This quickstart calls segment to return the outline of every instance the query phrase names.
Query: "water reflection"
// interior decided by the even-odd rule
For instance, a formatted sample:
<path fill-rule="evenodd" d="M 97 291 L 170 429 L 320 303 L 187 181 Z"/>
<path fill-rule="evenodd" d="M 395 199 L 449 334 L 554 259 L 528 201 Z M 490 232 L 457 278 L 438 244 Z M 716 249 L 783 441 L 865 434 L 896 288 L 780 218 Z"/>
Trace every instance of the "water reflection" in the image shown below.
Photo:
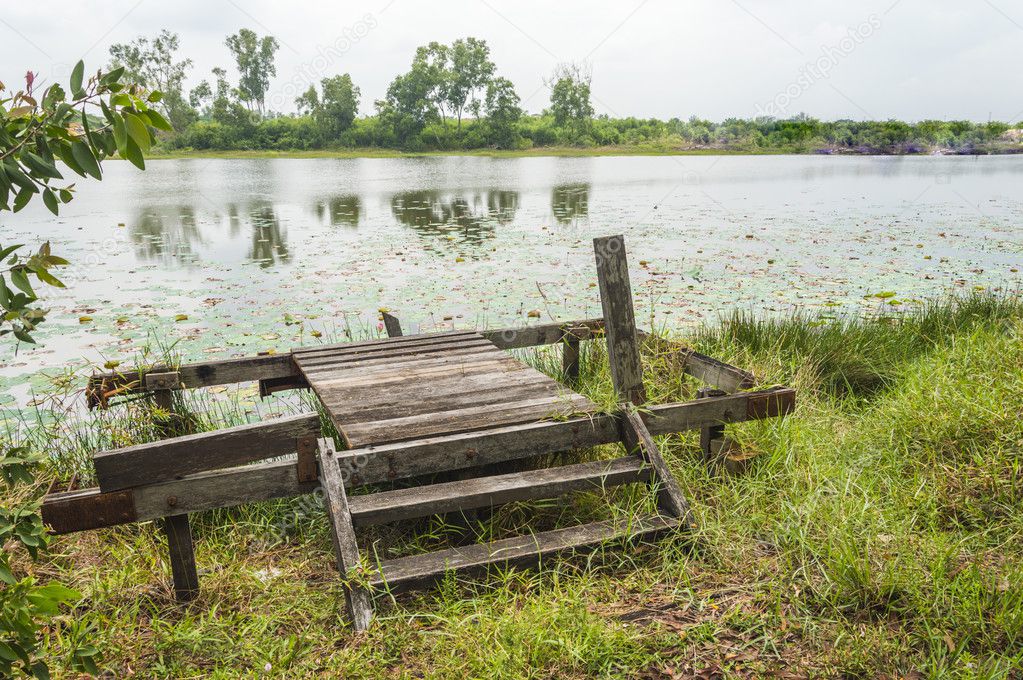
<path fill-rule="evenodd" d="M 572 223 L 578 218 L 587 218 L 590 187 L 590 183 L 572 183 L 559 185 L 553 188 L 551 196 L 551 210 L 558 222 L 564 224 Z"/>
<path fill-rule="evenodd" d="M 437 250 L 436 241 L 443 238 L 468 248 L 478 248 L 495 235 L 495 226 L 512 223 L 519 205 L 519 193 L 515 191 L 491 190 L 465 194 L 444 193 L 433 190 L 423 190 L 397 193 L 391 199 L 392 213 L 399 222 L 414 229 L 423 239 L 427 250 Z M 450 250 L 444 246 L 438 250 Z"/>
<path fill-rule="evenodd" d="M 290 260 L 286 231 L 282 229 L 279 217 L 272 202 L 261 200 L 249 204 L 247 212 L 251 228 L 251 246 L 247 256 L 249 260 L 258 262 L 261 268 L 267 268 L 279 263 L 286 263 Z M 239 233 L 241 223 L 237 204 L 228 204 L 228 212 L 233 237 Z"/>
<path fill-rule="evenodd" d="M 332 226 L 341 226 L 358 227 L 362 210 L 361 200 L 358 195 L 351 194 L 330 197 L 326 200 L 321 200 L 316 203 L 315 210 L 317 216 L 322 224 L 328 224 Z"/>
<path fill-rule="evenodd" d="M 196 259 L 195 247 L 204 244 L 205 240 L 199 227 L 194 206 L 184 205 L 175 207 L 171 206 L 149 207 L 142 210 L 131 226 L 130 233 L 137 257 L 142 260 L 159 261 L 165 266 L 183 262 L 190 262 Z"/>

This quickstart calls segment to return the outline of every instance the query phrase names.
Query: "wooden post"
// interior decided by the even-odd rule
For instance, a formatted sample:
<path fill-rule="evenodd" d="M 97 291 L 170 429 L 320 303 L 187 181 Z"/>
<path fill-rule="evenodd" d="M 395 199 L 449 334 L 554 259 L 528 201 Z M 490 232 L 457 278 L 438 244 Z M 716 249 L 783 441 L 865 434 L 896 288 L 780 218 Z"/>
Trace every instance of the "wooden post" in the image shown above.
<path fill-rule="evenodd" d="M 177 515 L 164 518 L 162 528 L 167 538 L 173 578 L 175 597 L 180 602 L 186 602 L 194 599 L 199 593 L 199 584 L 192 537 L 188 515 Z"/>
<path fill-rule="evenodd" d="M 593 240 L 601 300 L 606 332 L 610 367 L 614 385 L 621 399 L 637 405 L 644 403 L 646 398 L 642 377 L 642 369 L 625 248 L 624 236 L 619 235 L 597 238 Z"/>
<path fill-rule="evenodd" d="M 580 370 L 579 362 L 580 352 L 580 341 L 576 338 L 570 335 L 566 335 L 563 344 L 563 373 L 567 384 L 572 385 L 578 381 Z"/>
<path fill-rule="evenodd" d="M 364 631 L 368 629 L 372 618 L 372 607 L 370 594 L 367 588 L 350 577 L 350 571 L 359 565 L 359 553 L 343 479 L 332 441 L 325 439 L 320 439 L 318 452 L 321 484 L 324 492 L 324 503 L 333 529 L 332 533 L 338 568 L 345 581 L 345 595 L 348 615 L 353 627 L 356 631 Z"/>
<path fill-rule="evenodd" d="M 700 442 L 705 461 L 709 465 L 714 463 L 714 460 L 724 440 L 724 436 L 725 426 L 720 425 L 706 425 L 700 428 Z M 727 395 L 725 391 L 708 387 L 702 387 L 697 390 L 697 398 L 700 399 Z"/>
<path fill-rule="evenodd" d="M 382 315 L 385 328 L 389 337 L 398 337 L 403 335 L 399 319 L 387 312 L 383 312 Z"/>
<path fill-rule="evenodd" d="M 176 599 L 180 602 L 185 602 L 195 599 L 199 593 L 199 583 L 189 516 L 185 514 L 165 518 L 161 524 L 162 531 L 166 536 Z M 159 425 L 162 438 L 173 437 L 178 427 L 173 404 L 173 391 L 180 383 L 180 378 L 176 372 L 151 374 L 146 377 L 146 387 L 155 388 L 153 394 L 157 406 L 166 413 L 166 420 Z M 167 498 L 168 503 L 176 502 L 175 498 Z"/>

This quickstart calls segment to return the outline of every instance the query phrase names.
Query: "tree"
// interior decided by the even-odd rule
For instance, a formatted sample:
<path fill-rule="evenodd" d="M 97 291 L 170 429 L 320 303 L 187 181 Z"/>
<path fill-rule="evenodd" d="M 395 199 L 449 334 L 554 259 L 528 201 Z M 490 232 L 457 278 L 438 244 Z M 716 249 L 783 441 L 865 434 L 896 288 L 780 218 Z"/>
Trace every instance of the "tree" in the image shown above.
<path fill-rule="evenodd" d="M 417 58 L 408 73 L 397 76 L 388 87 L 385 99 L 376 103 L 379 115 L 391 126 L 399 143 L 406 147 L 416 141 L 419 134 L 427 124 L 439 117 L 439 110 L 433 95 L 438 89 L 438 73 L 430 64 Z"/>
<path fill-rule="evenodd" d="M 316 89 L 315 85 L 310 85 L 307 91 L 295 99 L 296 106 L 300 114 L 311 115 L 315 113 L 320 106 L 318 93 Z"/>
<path fill-rule="evenodd" d="M 493 79 L 488 86 L 486 95 L 485 106 L 491 141 L 500 148 L 510 148 L 515 146 L 518 136 L 516 125 L 523 114 L 519 105 L 520 99 L 514 89 L 514 85 L 507 78 L 499 77 Z"/>
<path fill-rule="evenodd" d="M 163 92 L 163 97 L 159 106 L 175 130 L 182 131 L 196 118 L 195 111 L 183 95 L 183 84 L 188 70 L 192 65 L 192 59 L 174 61 L 175 54 L 179 48 L 179 36 L 165 29 L 151 40 L 142 36 L 129 43 L 118 43 L 110 47 L 111 61 L 110 68 L 124 67 L 123 81 L 127 84 Z"/>
<path fill-rule="evenodd" d="M 169 122 L 152 106 L 162 99 L 158 90 L 146 94 L 139 85 L 122 82 L 123 67 L 85 77 L 83 62 L 79 61 L 72 70 L 68 92 L 55 83 L 38 96 L 34 91 L 35 73 L 27 72 L 25 89 L 10 94 L 0 82 L 0 211 L 20 211 L 37 196 L 54 215 L 73 198 L 73 185 L 67 185 L 55 161 L 60 159 L 74 174 L 102 179 L 101 161 L 116 153 L 144 169 L 143 154 L 155 139 L 152 128 L 171 130 Z M 46 662 L 39 657 L 40 633 L 62 604 L 80 600 L 82 595 L 53 581 L 41 586 L 33 576 L 17 576 L 11 557 L 15 550 L 24 550 L 33 561 L 46 546 L 48 537 L 39 514 L 39 501 L 33 499 L 41 482 L 34 473 L 46 457 L 5 441 L 0 449 L 0 666 L 0 677 L 12 677 L 16 672 L 38 678 L 50 677 Z M 63 287 L 51 270 L 68 263 L 51 252 L 48 242 L 27 258 L 18 252 L 23 246 L 0 244 L 0 262 L 6 261 L 0 271 L 0 335 L 12 334 L 19 342 L 35 342 L 30 333 L 45 319 L 45 311 L 33 306 L 38 301 L 32 277 L 39 283 Z M 97 675 L 97 649 L 80 640 L 71 654 L 73 669 Z"/>
<path fill-rule="evenodd" d="M 253 105 L 260 116 L 264 115 L 264 106 L 265 96 L 269 86 L 270 78 L 276 76 L 276 68 L 274 61 L 279 44 L 273 36 L 258 37 L 255 32 L 243 28 L 235 35 L 228 36 L 225 42 L 235 59 L 240 76 L 238 91 L 241 99 L 251 111 Z"/>
<path fill-rule="evenodd" d="M 442 120 L 446 120 L 446 107 L 450 85 L 451 72 L 449 68 L 449 48 L 445 45 L 432 40 L 428 45 L 417 48 L 409 74 L 413 76 L 424 92 L 424 98 L 431 103 Z"/>
<path fill-rule="evenodd" d="M 350 128 L 357 114 L 361 94 L 359 88 L 353 84 L 351 76 L 347 73 L 321 80 L 322 98 L 319 106 L 315 108 L 314 116 L 326 140 L 330 141 L 334 140 L 344 132 Z M 315 90 L 310 88 L 314 95 Z"/>
<path fill-rule="evenodd" d="M 556 125 L 563 127 L 571 125 L 577 132 L 581 132 L 593 115 L 594 111 L 590 101 L 591 87 L 591 75 L 578 65 L 565 63 L 558 66 L 547 83 L 551 90 L 551 103 L 550 112 L 554 117 Z"/>
<path fill-rule="evenodd" d="M 446 79 L 444 98 L 452 113 L 457 117 L 459 130 L 461 127 L 462 115 L 467 103 L 474 116 L 479 117 L 481 100 L 496 69 L 495 65 L 489 58 L 489 48 L 485 41 L 470 37 L 454 41 L 448 52 L 450 56 L 450 69 Z"/>

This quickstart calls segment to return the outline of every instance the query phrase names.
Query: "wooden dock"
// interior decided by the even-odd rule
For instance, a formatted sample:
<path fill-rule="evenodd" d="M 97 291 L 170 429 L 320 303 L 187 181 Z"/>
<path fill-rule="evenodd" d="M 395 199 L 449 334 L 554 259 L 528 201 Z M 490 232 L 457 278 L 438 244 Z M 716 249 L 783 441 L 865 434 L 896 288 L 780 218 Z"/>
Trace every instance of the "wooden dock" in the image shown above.
<path fill-rule="evenodd" d="M 398 319 L 384 315 L 389 337 L 361 342 L 294 348 L 290 353 L 93 376 L 88 391 L 90 405 L 108 407 L 127 394 L 148 394 L 169 409 L 172 391 L 254 380 L 264 395 L 287 389 L 312 389 L 340 439 L 324 438 L 319 415 L 311 413 L 205 433 L 171 436 L 161 441 L 97 453 L 93 458 L 99 488 L 53 490 L 43 501 L 43 518 L 57 534 L 162 518 L 178 599 L 197 597 L 199 588 L 188 515 L 195 512 L 321 491 L 331 525 L 351 622 L 360 631 L 371 624 L 373 594 L 423 585 L 450 571 L 533 562 L 554 554 L 589 549 L 605 543 L 646 540 L 663 533 L 689 530 L 695 525 L 689 501 L 661 455 L 653 436 L 698 429 L 706 457 L 721 449 L 725 424 L 784 415 L 794 407 L 794 391 L 786 388 L 756 389 L 751 374 L 664 340 L 654 338 L 635 327 L 623 237 L 617 236 L 594 240 L 604 318 L 522 328 L 403 335 Z M 366 526 L 632 484 L 645 483 L 656 496 L 658 513 L 618 523 L 600 522 L 369 564 L 359 547 L 357 529 Z M 697 401 L 649 405 L 644 391 L 640 342 L 655 342 L 657 352 L 673 354 L 684 371 L 710 385 Z M 573 388 L 579 371 L 580 342 L 605 338 L 619 407 L 607 413 Z M 622 446 L 620 457 L 509 473 L 494 464 L 617 442 Z M 548 344 L 563 346 L 562 381 L 554 380 L 509 354 L 506 350 Z M 435 473 L 457 473 L 457 479 L 430 483 Z M 348 495 L 352 488 L 377 485 L 371 493 Z M 355 576 L 353 570 L 369 568 L 369 578 Z M 405 487 L 386 488 L 393 481 L 404 481 Z"/>

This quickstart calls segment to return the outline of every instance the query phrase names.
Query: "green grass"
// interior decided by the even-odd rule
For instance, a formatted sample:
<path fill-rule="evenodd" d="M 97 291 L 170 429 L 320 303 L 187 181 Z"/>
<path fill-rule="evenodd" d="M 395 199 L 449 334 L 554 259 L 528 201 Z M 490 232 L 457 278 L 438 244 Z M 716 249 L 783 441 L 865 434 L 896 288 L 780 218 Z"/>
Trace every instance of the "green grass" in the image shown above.
<path fill-rule="evenodd" d="M 979 296 L 927 305 L 915 312 L 864 319 L 808 317 L 768 320 L 737 314 L 686 338 L 699 350 L 754 370 L 765 384 L 790 384 L 799 390 L 797 411 L 789 417 L 729 426 L 728 433 L 754 462 L 742 475 L 716 476 L 703 467 L 695 434 L 660 438 L 660 446 L 692 502 L 700 526 L 696 534 L 627 550 L 608 548 L 582 559 L 548 561 L 543 569 L 447 579 L 435 589 L 377 603 L 378 617 L 369 633 L 355 635 L 340 616 L 343 599 L 323 511 L 310 501 L 297 498 L 194 516 L 203 594 L 188 607 L 173 603 L 165 553 L 153 523 L 57 538 L 54 558 L 39 571 L 68 581 L 86 596 L 53 632 L 48 645 L 58 668 L 71 636 L 87 629 L 104 651 L 110 675 L 189 677 L 685 677 L 757 677 L 786 670 L 796 677 L 868 677 L 997 678 L 1023 675 L 1023 301 Z M 457 522 L 434 519 L 360 532 L 360 543 L 385 556 L 649 510 L 651 501 L 645 487 L 627 487 L 602 496 L 582 493 L 561 501 L 510 505 Z M 110 412 L 49 433 L 62 475 L 86 462 L 86 448 L 121 439 L 103 432 L 146 432 L 144 401 L 129 416 Z M 690 398 L 695 385 L 663 356 L 647 356 L 647 387 L 656 402 Z M 605 405 L 613 403 L 604 350 L 595 343 L 584 343 L 581 389 Z M 196 421 L 202 427 L 258 417 L 246 400 L 197 395 L 181 405 L 197 412 L 218 404 L 215 414 Z M 528 356 L 540 369 L 557 374 L 557 347 Z M 614 447 L 601 447 L 588 456 L 615 456 Z M 296 405 L 274 400 L 268 408 L 286 411 Z"/>

